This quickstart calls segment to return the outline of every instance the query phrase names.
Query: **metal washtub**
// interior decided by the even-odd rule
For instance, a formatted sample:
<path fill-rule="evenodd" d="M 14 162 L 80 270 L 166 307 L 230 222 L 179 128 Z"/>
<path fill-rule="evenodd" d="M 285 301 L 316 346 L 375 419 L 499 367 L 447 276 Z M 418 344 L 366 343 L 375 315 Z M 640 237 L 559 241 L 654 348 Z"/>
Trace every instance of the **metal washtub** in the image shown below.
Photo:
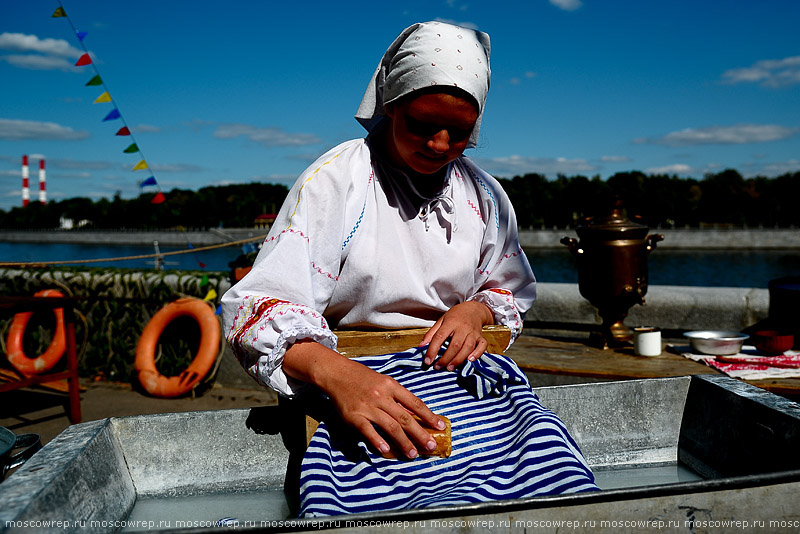
<path fill-rule="evenodd" d="M 699 376 L 535 388 L 543 403 L 562 417 L 596 474 L 601 492 L 492 502 L 478 505 L 438 507 L 333 517 L 322 520 L 292 520 L 289 514 L 296 498 L 296 472 L 300 456 L 293 442 L 303 438 L 302 422 L 284 405 L 247 409 L 113 418 L 71 426 L 48 444 L 0 486 L 0 531 L 12 532 L 26 523 L 47 532 L 45 521 L 62 521 L 49 530 L 63 532 L 72 530 L 106 532 L 115 530 L 226 531 L 234 521 L 239 530 L 303 531 L 324 528 L 363 532 L 378 523 L 393 522 L 411 531 L 485 531 L 487 527 L 522 530 L 569 521 L 569 531 L 596 532 L 601 529 L 643 531 L 623 520 L 652 521 L 646 527 L 686 532 L 687 521 L 696 533 L 730 519 L 768 528 L 771 521 L 800 525 L 800 405 L 720 374 Z"/>

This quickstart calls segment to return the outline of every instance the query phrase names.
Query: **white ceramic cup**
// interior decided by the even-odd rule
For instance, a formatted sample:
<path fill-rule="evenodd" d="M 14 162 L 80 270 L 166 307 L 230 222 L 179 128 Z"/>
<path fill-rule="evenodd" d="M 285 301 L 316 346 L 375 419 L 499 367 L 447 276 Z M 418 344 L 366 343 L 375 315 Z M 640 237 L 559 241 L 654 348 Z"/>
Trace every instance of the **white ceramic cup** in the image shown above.
<path fill-rule="evenodd" d="M 661 330 L 657 327 L 635 327 L 633 330 L 634 340 L 633 340 L 635 354 L 642 356 L 659 356 L 661 353 Z"/>

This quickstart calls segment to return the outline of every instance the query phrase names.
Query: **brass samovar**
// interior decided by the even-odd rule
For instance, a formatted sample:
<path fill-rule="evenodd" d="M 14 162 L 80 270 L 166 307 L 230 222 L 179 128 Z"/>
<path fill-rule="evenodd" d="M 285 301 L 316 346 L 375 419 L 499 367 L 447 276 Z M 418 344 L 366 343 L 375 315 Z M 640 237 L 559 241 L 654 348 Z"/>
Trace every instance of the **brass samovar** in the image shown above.
<path fill-rule="evenodd" d="M 648 285 L 648 269 L 647 262 L 649 254 L 664 237 L 660 234 L 650 234 L 647 226 L 631 221 L 624 215 L 621 201 L 617 201 L 609 216 L 587 219 L 586 223 L 577 227 L 576 232 L 580 241 L 570 237 L 562 238 L 561 243 L 567 246 L 577 261 L 580 294 L 596 307 L 603 321 L 600 332 L 592 334 L 592 341 L 604 347 L 621 346 L 630 341 L 632 334 L 623 322 L 631 306 L 644 303 Z"/>

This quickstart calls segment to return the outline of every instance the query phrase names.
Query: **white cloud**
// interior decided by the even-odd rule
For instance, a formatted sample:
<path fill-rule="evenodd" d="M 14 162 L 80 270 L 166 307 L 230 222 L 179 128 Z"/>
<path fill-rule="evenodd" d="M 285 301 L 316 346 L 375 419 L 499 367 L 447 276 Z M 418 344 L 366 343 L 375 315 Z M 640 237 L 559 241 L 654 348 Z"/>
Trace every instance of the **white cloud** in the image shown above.
<path fill-rule="evenodd" d="M 728 84 L 751 83 L 758 83 L 765 87 L 775 88 L 800 84 L 800 55 L 777 60 L 761 60 L 749 67 L 733 69 L 723 72 L 723 82 Z"/>
<path fill-rule="evenodd" d="M 206 170 L 194 164 L 148 164 L 150 169 L 155 172 L 200 172 Z"/>
<path fill-rule="evenodd" d="M 551 4 L 563 10 L 569 11 L 573 11 L 578 9 L 583 6 L 581 0 L 548 0 Z"/>
<path fill-rule="evenodd" d="M 0 139 L 16 141 L 19 140 L 79 140 L 87 138 L 91 135 L 85 131 L 77 131 L 69 127 L 64 126 L 51 122 L 30 121 L 13 119 L 6 119 L 0 118 Z"/>
<path fill-rule="evenodd" d="M 601 162 L 614 163 L 624 163 L 632 161 L 630 157 L 624 156 L 605 155 L 601 157 Z"/>
<path fill-rule="evenodd" d="M 136 134 L 140 133 L 156 133 L 161 131 L 161 128 L 157 126 L 145 124 L 140 124 L 132 129 Z"/>
<path fill-rule="evenodd" d="M 52 55 L 70 58 L 80 56 L 82 51 L 72 46 L 66 40 L 49 38 L 41 39 L 34 35 L 28 35 L 20 33 L 11 33 L 5 32 L 0 35 L 0 49 L 22 52 L 34 52 L 47 55 Z"/>
<path fill-rule="evenodd" d="M 683 164 L 673 164 L 665 166 L 655 167 L 645 169 L 645 172 L 649 174 L 666 174 L 670 175 L 677 174 L 690 174 L 694 171 L 689 165 Z"/>
<path fill-rule="evenodd" d="M 510 79 L 510 83 L 513 85 L 519 85 L 521 84 L 523 80 L 520 76 L 515 76 Z M 524 78 L 527 79 L 532 79 L 536 77 L 536 73 L 532 71 L 526 71 L 524 74 Z"/>
<path fill-rule="evenodd" d="M 596 171 L 597 167 L 589 163 L 585 159 L 547 158 L 524 157 L 516 155 L 506 157 L 490 158 L 479 158 L 478 162 L 480 166 L 495 175 L 504 176 L 523 175 L 529 173 L 537 173 L 552 176 L 559 174 L 569 175 Z"/>
<path fill-rule="evenodd" d="M 294 134 L 286 132 L 278 128 L 269 127 L 261 128 L 250 125 L 242 124 L 223 124 L 218 126 L 213 135 L 217 138 L 222 139 L 228 139 L 242 136 L 255 143 L 260 144 L 266 147 L 281 146 L 301 146 L 319 143 L 320 141 L 314 134 Z"/>
<path fill-rule="evenodd" d="M 92 171 L 107 170 L 113 168 L 116 164 L 106 161 L 84 161 L 74 160 L 70 158 L 56 158 L 51 160 L 47 160 L 48 167 L 50 167 L 61 170 L 73 170 Z"/>
<path fill-rule="evenodd" d="M 748 177 L 759 176 L 774 177 L 789 173 L 800 172 L 800 160 L 796 159 L 792 159 L 786 161 L 761 164 L 755 164 L 751 163 L 742 166 L 742 174 Z"/>
<path fill-rule="evenodd" d="M 81 50 L 72 46 L 66 40 L 49 38 L 41 39 L 35 35 L 5 32 L 0 35 L 0 49 L 24 53 L 0 56 L 0 60 L 4 61 L 15 67 L 36 70 L 51 70 L 74 71 L 79 69 L 73 65 L 73 60 L 82 54 Z"/>
<path fill-rule="evenodd" d="M 12 55 L 0 56 L 0 60 L 4 61 L 15 67 L 33 70 L 48 70 L 75 71 L 80 70 L 71 61 L 61 57 L 37 55 Z"/>
<path fill-rule="evenodd" d="M 669 146 L 687 146 L 711 144 L 742 144 L 767 142 L 785 139 L 794 135 L 798 132 L 798 128 L 791 128 L 775 125 L 741 124 L 729 126 L 715 126 L 699 128 L 690 128 L 670 133 L 660 138 L 650 139 L 637 139 L 632 142 L 639 144 L 657 144 Z"/>

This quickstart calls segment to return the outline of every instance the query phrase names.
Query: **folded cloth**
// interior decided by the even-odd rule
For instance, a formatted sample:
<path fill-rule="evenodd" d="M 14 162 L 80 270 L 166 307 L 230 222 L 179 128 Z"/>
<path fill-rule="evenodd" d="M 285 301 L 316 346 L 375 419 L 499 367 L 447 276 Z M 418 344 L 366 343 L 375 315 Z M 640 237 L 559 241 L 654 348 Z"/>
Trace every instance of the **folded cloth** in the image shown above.
<path fill-rule="evenodd" d="M 771 356 L 763 356 L 752 346 L 744 345 L 740 353 L 733 355 L 717 356 L 692 353 L 690 347 L 673 347 L 686 358 L 703 363 L 734 378 L 749 380 L 781 378 L 800 378 L 800 354 L 796 351 L 786 351 L 783 355 Z"/>
<path fill-rule="evenodd" d="M 452 454 L 449 458 L 421 457 L 413 460 L 387 459 L 332 421 L 323 420 L 312 438 L 302 463 L 300 484 L 301 516 L 307 517 L 473 503 L 496 500 L 597 490 L 591 470 L 561 420 L 552 411 L 545 409 L 531 389 L 523 372 L 508 357 L 486 353 L 475 362 L 467 362 L 455 373 L 422 365 L 426 346 L 399 353 L 356 359 L 361 363 L 395 379 L 424 401 L 433 412 L 448 417 L 451 422 Z"/>

